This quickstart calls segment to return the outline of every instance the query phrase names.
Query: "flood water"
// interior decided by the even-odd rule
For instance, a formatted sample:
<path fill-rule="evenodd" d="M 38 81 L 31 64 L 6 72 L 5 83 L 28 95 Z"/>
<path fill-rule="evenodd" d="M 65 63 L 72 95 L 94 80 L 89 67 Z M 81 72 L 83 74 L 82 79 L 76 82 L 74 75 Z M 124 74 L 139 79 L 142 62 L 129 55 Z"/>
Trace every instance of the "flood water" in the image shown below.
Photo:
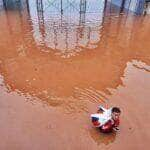
<path fill-rule="evenodd" d="M 85 14 L 84 8 L 82 11 L 73 3 L 65 3 L 65 9 L 60 14 L 59 3 L 50 4 L 44 3 L 43 6 L 32 1 L 23 7 L 18 6 L 16 7 L 11 6 L 0 10 L 0 135 L 0 150 L 74 150 L 113 150 L 117 149 L 128 150 L 146 150 L 150 145 L 150 113 L 149 109 L 150 103 L 150 44 L 149 40 L 150 30 L 150 16 L 137 16 L 129 12 L 119 13 L 119 9 L 109 5 L 105 9 L 103 0 L 101 3 L 101 7 L 97 7 L 96 0 L 94 0 L 93 4 L 89 3 Z M 118 106 L 122 109 L 120 132 L 109 134 L 102 134 L 92 126 L 90 119 L 90 114 L 96 112 L 99 105 L 107 107 Z"/>

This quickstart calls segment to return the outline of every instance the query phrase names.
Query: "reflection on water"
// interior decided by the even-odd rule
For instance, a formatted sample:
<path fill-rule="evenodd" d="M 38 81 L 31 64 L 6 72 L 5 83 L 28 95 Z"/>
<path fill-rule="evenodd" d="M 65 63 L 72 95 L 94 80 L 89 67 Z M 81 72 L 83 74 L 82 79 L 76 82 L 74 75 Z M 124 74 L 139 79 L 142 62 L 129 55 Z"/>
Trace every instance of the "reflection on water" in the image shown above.
<path fill-rule="evenodd" d="M 88 1 L 84 0 L 70 1 L 65 0 L 61 1 L 61 2 L 57 0 L 55 1 L 44 1 L 38 0 L 36 1 L 30 1 L 29 4 L 30 12 L 30 16 L 33 24 L 34 38 L 37 44 L 43 47 L 42 51 L 48 52 L 54 50 L 55 53 L 60 55 L 63 57 L 67 58 L 75 55 L 86 48 L 89 49 L 96 48 L 97 46 L 97 42 L 99 42 L 100 41 L 99 30 L 101 28 L 104 6 L 104 1 L 99 0 L 97 1 Z M 97 5 L 101 5 L 98 8 Z M 45 47 L 49 47 L 47 48 L 45 50 Z"/>
<path fill-rule="evenodd" d="M 10 21 L 8 14 L 12 10 L 18 10 L 20 17 L 20 22 L 24 23 L 23 22 L 24 18 L 26 18 L 28 23 L 29 23 L 32 35 L 31 35 L 34 40 L 36 44 L 40 49 L 40 51 L 47 52 L 53 52 L 57 55 L 60 55 L 61 57 L 68 58 L 76 55 L 80 52 L 86 50 L 90 50 L 98 48 L 98 44 L 101 40 L 103 24 L 105 16 L 112 14 L 116 15 L 122 12 L 122 8 L 117 7 L 113 5 L 113 4 L 103 0 L 96 0 L 92 1 L 88 0 L 78 0 L 74 1 L 64 0 L 63 1 L 57 0 L 53 1 L 45 0 L 39 0 L 33 1 L 35 0 L 27 1 L 23 0 L 14 2 L 15 1 L 4 1 L 4 7 L 6 11 L 6 14 L 8 26 Z"/>

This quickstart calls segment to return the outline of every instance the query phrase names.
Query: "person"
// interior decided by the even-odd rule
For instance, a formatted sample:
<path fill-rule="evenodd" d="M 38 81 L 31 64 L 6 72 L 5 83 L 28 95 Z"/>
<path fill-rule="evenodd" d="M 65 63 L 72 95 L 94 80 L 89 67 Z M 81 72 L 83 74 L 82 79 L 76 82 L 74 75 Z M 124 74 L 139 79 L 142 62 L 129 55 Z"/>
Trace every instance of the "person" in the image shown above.
<path fill-rule="evenodd" d="M 121 112 L 120 108 L 116 107 L 113 107 L 109 109 L 105 109 L 104 107 L 100 106 L 99 107 L 98 113 L 94 114 L 91 115 L 92 122 L 94 126 L 99 128 L 101 132 L 105 133 L 112 132 L 114 129 L 114 131 L 118 131 L 119 129 L 119 125 L 120 121 L 119 119 Z"/>

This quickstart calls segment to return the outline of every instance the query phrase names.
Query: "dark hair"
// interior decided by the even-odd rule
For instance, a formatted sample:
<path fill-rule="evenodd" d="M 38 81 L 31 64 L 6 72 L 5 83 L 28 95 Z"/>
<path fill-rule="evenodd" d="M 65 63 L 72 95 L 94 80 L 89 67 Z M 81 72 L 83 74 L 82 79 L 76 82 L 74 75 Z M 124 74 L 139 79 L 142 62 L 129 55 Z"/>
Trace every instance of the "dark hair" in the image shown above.
<path fill-rule="evenodd" d="M 119 107 L 113 107 L 112 109 L 112 113 L 115 112 L 117 113 L 121 113 L 121 111 Z"/>

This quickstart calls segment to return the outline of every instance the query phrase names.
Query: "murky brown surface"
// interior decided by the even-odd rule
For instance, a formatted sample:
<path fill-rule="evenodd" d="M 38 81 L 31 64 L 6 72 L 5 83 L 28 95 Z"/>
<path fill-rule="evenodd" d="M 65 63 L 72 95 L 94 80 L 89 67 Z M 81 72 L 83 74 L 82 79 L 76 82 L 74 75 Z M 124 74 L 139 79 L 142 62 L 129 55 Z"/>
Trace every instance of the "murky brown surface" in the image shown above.
<path fill-rule="evenodd" d="M 97 150 L 95 149 L 108 150 L 122 149 L 129 150 L 146 150 L 150 146 L 149 142 L 150 138 L 150 113 L 149 109 L 150 103 L 149 99 L 150 95 L 150 44 L 149 40 L 150 30 L 150 16 L 141 17 L 128 14 L 118 15 L 114 14 L 105 16 L 102 20 L 90 25 L 88 23 L 77 25 L 68 24 L 60 21 L 59 19 L 54 22 L 48 18 L 44 20 L 44 24 L 33 18 L 25 11 L 22 13 L 11 11 L 1 11 L 0 16 L 0 136 L 0 150 L 25 150 L 29 149 L 36 150 Z M 105 135 L 93 128 L 89 118 L 90 114 L 96 111 L 98 105 L 103 105 L 109 107 L 118 105 L 122 110 L 120 133 Z"/>

